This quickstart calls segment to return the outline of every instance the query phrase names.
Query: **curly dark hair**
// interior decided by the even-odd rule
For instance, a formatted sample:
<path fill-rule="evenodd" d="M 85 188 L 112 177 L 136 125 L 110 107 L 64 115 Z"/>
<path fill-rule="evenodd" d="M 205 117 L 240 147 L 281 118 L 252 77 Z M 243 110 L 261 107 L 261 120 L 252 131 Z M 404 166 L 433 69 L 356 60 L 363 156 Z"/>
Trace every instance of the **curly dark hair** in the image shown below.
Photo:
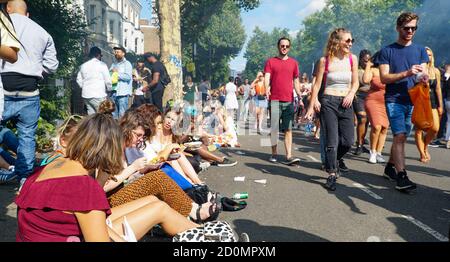
<path fill-rule="evenodd" d="M 145 131 L 145 135 L 148 137 L 152 137 L 156 133 L 156 129 L 155 120 L 157 116 L 161 116 L 162 118 L 162 114 L 161 112 L 155 105 L 151 104 L 146 104 L 139 106 L 136 110 L 137 114 L 139 115 L 142 120 L 144 124 L 143 126 Z"/>

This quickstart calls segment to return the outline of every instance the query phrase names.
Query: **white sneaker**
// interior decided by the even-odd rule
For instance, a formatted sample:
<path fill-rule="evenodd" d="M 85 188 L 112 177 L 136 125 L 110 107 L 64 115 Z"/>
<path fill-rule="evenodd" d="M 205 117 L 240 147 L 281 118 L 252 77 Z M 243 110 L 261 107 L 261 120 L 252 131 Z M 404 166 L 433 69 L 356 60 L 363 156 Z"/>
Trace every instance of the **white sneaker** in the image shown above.
<path fill-rule="evenodd" d="M 370 151 L 369 163 L 376 164 L 377 162 L 377 153 L 375 152 Z"/>
<path fill-rule="evenodd" d="M 379 163 L 385 163 L 386 161 L 383 157 L 381 153 L 377 153 L 376 156 L 376 161 Z"/>

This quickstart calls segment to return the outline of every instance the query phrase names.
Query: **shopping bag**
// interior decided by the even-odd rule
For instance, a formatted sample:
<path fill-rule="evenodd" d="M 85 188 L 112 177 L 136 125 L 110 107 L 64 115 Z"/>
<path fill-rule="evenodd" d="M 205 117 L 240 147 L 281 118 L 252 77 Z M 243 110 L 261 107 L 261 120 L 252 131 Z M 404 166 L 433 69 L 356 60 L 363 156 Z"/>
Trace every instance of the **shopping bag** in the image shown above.
<path fill-rule="evenodd" d="M 412 102 L 414 106 L 412 117 L 412 122 L 418 129 L 425 130 L 430 129 L 433 125 L 433 117 L 430 96 L 430 88 L 428 83 L 420 82 L 408 91 Z"/>

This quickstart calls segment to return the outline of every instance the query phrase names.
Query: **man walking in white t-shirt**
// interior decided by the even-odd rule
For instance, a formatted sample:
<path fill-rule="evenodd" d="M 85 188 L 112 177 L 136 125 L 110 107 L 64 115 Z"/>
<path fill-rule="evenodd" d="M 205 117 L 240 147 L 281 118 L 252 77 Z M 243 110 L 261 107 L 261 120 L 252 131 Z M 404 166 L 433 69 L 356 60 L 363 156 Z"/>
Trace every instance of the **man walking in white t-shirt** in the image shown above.
<path fill-rule="evenodd" d="M 104 101 L 107 95 L 106 91 L 112 89 L 112 84 L 111 79 L 107 65 L 101 61 L 102 54 L 100 49 L 94 46 L 90 50 L 89 56 L 90 60 L 86 62 L 82 65 L 77 77 L 77 82 L 81 89 L 82 87 L 82 97 L 86 106 L 88 115 L 95 114 L 98 110 L 100 103 Z"/>

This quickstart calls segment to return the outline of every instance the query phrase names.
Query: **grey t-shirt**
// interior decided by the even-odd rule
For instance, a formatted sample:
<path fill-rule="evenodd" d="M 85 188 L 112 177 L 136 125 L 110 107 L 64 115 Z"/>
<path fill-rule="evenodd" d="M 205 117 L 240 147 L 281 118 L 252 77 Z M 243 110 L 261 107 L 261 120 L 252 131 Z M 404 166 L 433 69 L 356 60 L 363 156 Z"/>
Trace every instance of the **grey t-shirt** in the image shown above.
<path fill-rule="evenodd" d="M 206 82 L 202 82 L 199 86 L 199 92 L 204 93 L 202 94 L 206 94 L 209 92 L 207 91 L 211 89 L 208 83 Z"/>

